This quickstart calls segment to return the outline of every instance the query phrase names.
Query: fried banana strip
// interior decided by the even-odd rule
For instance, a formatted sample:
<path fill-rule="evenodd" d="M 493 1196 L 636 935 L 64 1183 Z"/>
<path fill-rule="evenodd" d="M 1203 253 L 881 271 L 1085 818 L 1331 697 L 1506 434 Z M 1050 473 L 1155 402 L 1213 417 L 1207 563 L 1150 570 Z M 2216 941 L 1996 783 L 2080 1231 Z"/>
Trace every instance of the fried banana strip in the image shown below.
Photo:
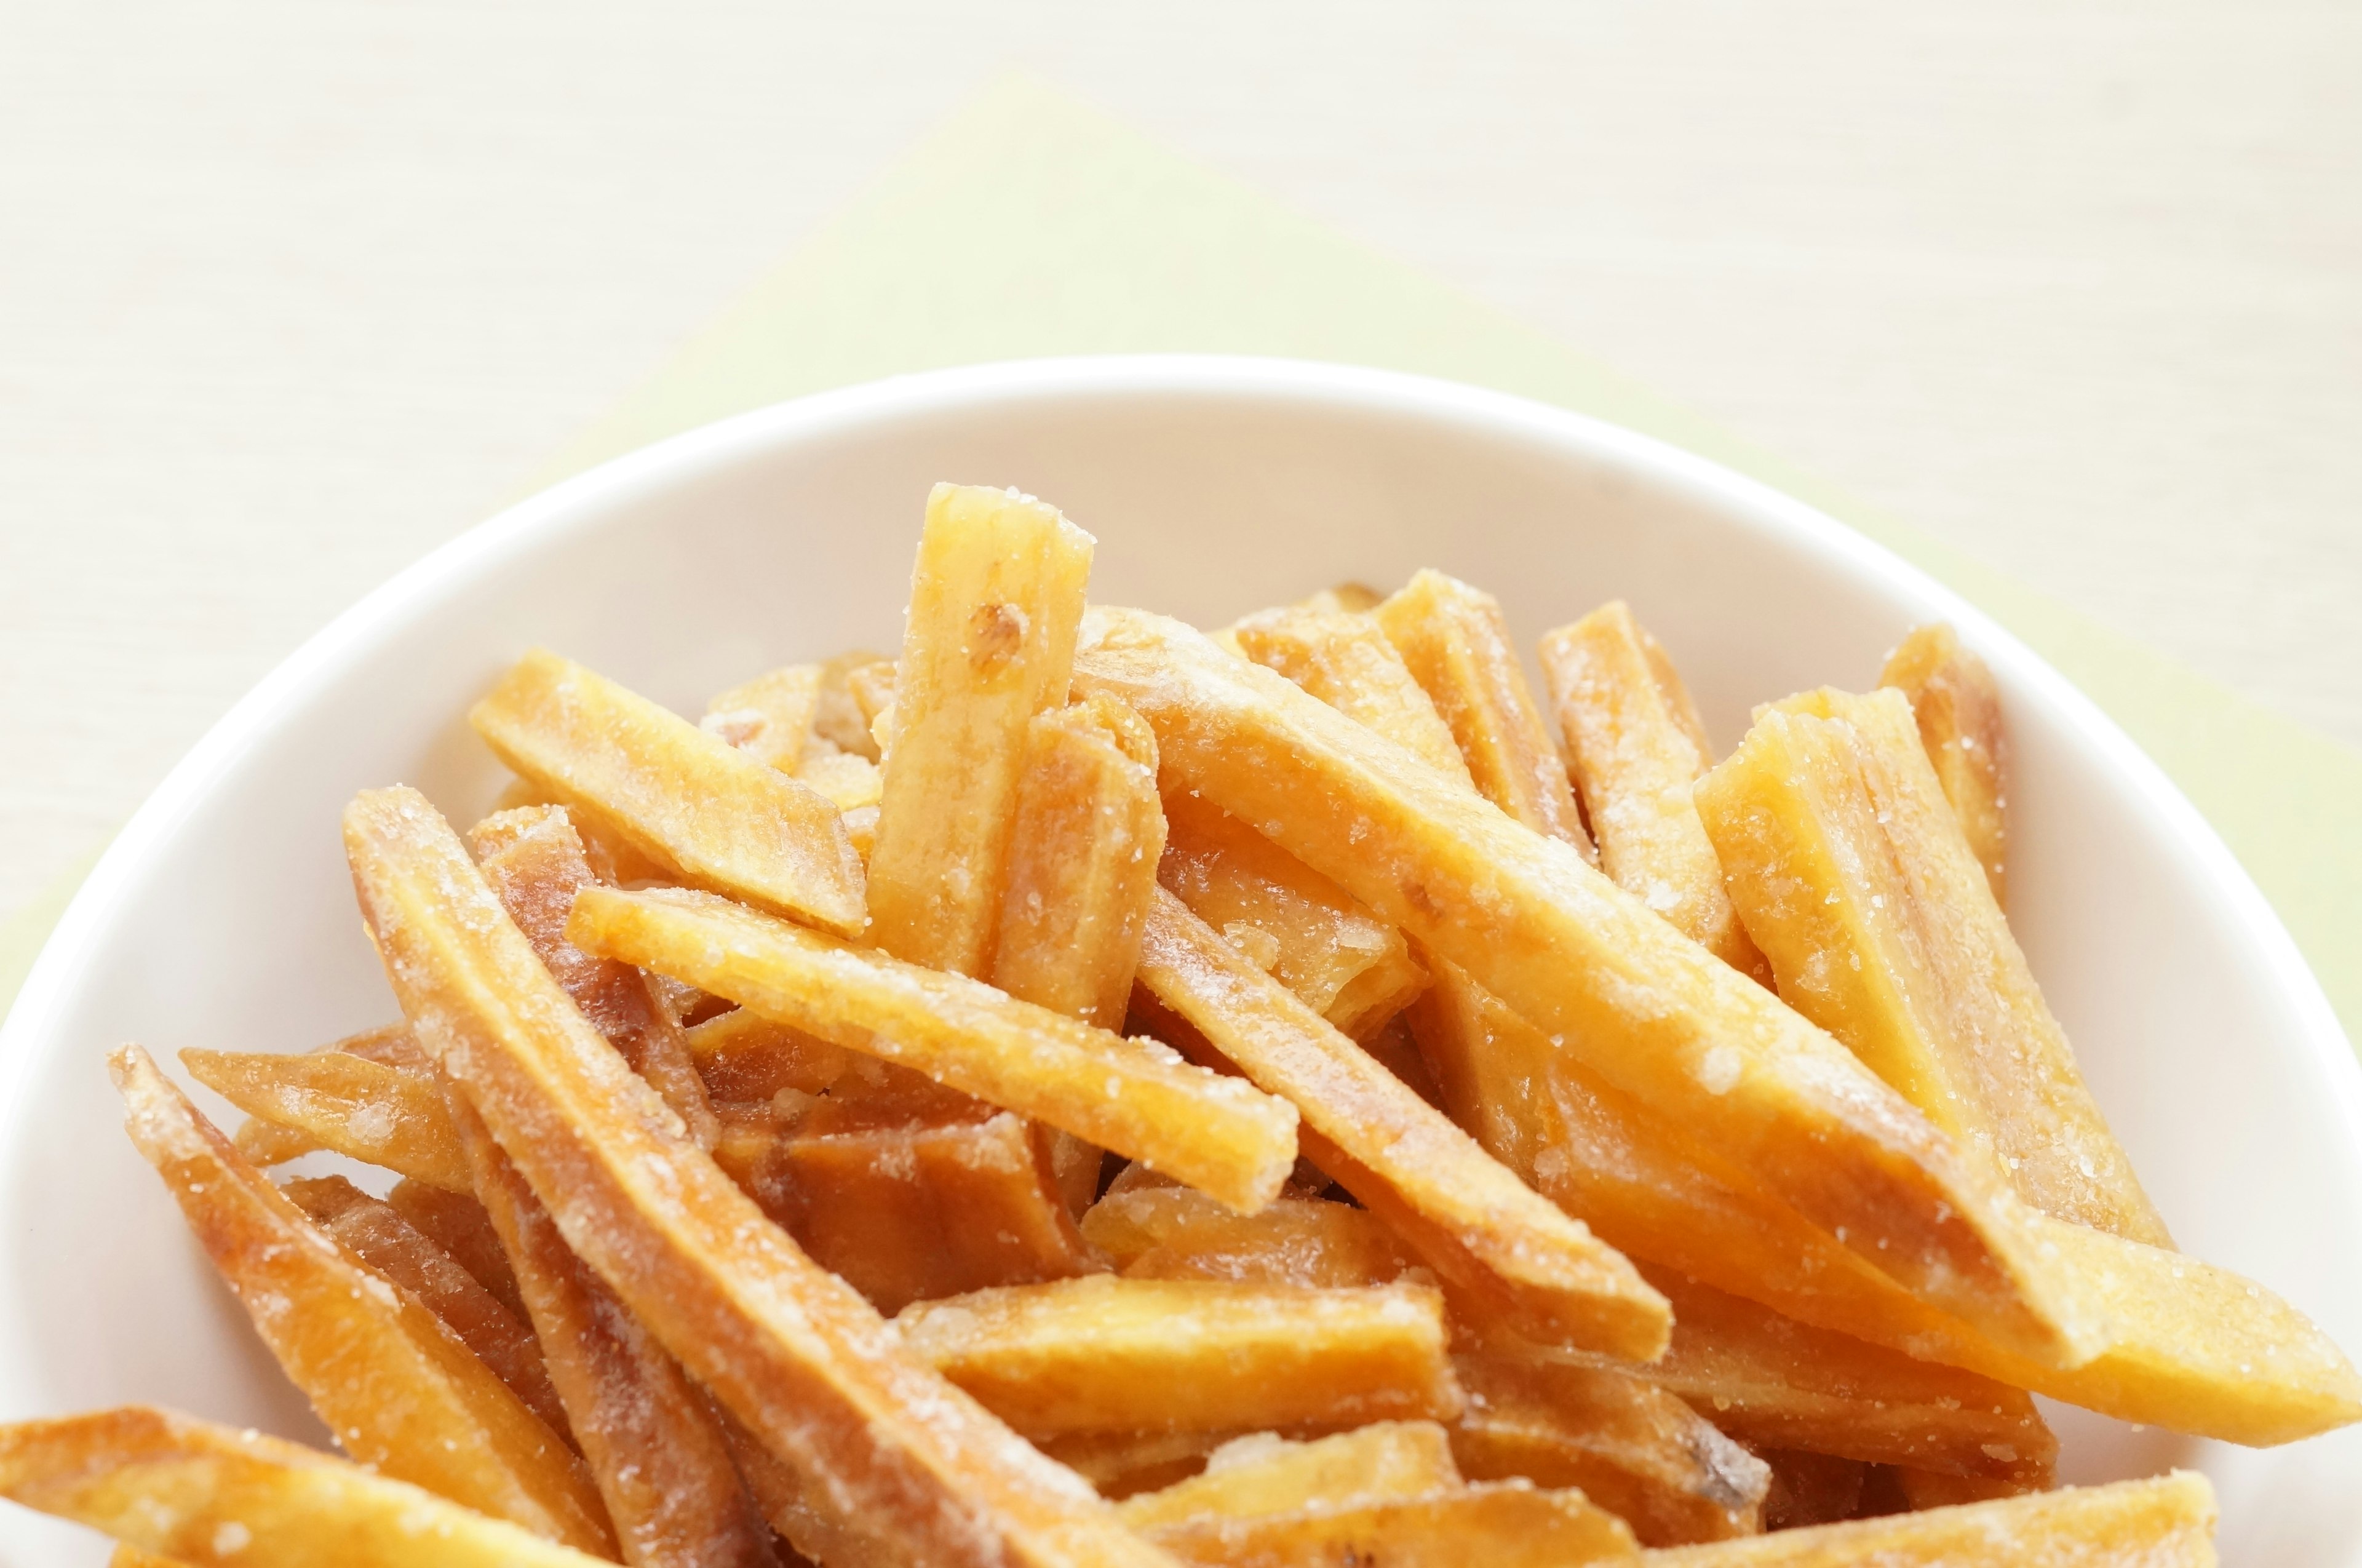
<path fill-rule="evenodd" d="M 862 870 L 835 807 L 821 795 L 635 692 L 546 650 L 537 648 L 522 658 L 469 712 L 469 723 L 508 766 L 599 830 L 687 880 L 837 933 L 857 933 L 865 922 Z"/>
<path fill-rule="evenodd" d="M 891 746 L 887 750 L 881 811 L 868 869 L 869 939 L 901 959 L 973 977 L 988 971 L 1032 717 L 1064 705 L 1094 541 L 1051 506 L 1011 491 L 940 484 L 931 493 L 911 585 L 905 637 L 896 674 Z"/>
<path fill-rule="evenodd" d="M 2038 1209 L 2161 1247 L 2171 1241 L 2081 1077 L 2072 1053 L 1944 799 L 1902 694 L 1885 690 L 1870 697 L 1816 691 L 1763 711 L 1740 747 L 1700 783 L 1695 796 L 1738 910 L 1777 974 L 1783 998 L 1836 1037 Z"/>
<path fill-rule="evenodd" d="M 132 1140 L 162 1176 L 194 1232 L 277 1359 L 348 1454 L 360 1463 L 597 1555 L 613 1548 L 597 1496 L 573 1452 L 439 1319 L 331 1239 L 236 1152 L 135 1045 L 109 1058 Z"/>
<path fill-rule="evenodd" d="M 1429 1421 L 1387 1421 L 1308 1441 L 1292 1441 L 1266 1432 L 1233 1440 L 1212 1452 L 1201 1474 L 1154 1492 L 1127 1498 L 1118 1508 L 1128 1526 L 1142 1530 L 1204 1518 L 1247 1519 L 1301 1509 L 1410 1498 L 1456 1489 L 1462 1483 L 1444 1428 Z"/>
<path fill-rule="evenodd" d="M 2072 1366 L 2094 1353 L 2103 1327 L 2027 1239 L 2020 1207 L 1918 1112 L 1832 1039 L 1675 931 L 1559 842 L 1524 828 L 1389 743 L 1273 674 L 1228 656 L 1184 624 L 1137 612 L 1094 608 L 1076 665 L 1078 688 L 1123 697 L 1156 730 L 1164 785 L 1196 790 L 1273 839 L 1547 1030 L 1606 1079 L 1657 1110 L 1732 1179 L 1779 1197 L 1834 1232 L 1876 1269 L 2035 1359 Z"/>
<path fill-rule="evenodd" d="M 1226 1282 L 1121 1279 L 1102 1275 L 989 1290 L 909 1307 L 893 1320 L 906 1346 L 1015 1428 L 1032 1436 L 1098 1430 L 1250 1430 L 1304 1424 L 1351 1425 L 1392 1419 L 1451 1419 L 1462 1406 L 1450 1369 L 1442 1299 L 1430 1288 L 1409 1285 L 1333 1290 Z"/>
<path fill-rule="evenodd" d="M 1013 999 L 981 983 L 864 950 L 709 896 L 659 889 L 630 893 L 590 888 L 579 896 L 568 934 L 588 950 L 676 976 L 840 1046 L 886 1058 L 1153 1167 L 1250 1211 L 1275 1197 L 1294 1165 L 1296 1112 L 1287 1104 L 1239 1082 L 1181 1062 L 1164 1048 L 1116 1035 Z"/>
<path fill-rule="evenodd" d="M 1995 904 L 2005 907 L 2007 820 L 2005 791 L 2009 751 L 1998 690 L 1984 662 L 1960 644 L 1951 626 L 1937 623 L 1914 629 L 1889 657 L 1878 685 L 1902 690 L 1911 704 L 1923 745 L 1975 856 L 1986 874 Z"/>
<path fill-rule="evenodd" d="M 315 1145 L 458 1194 L 469 1191 L 467 1168 L 433 1080 L 424 1073 L 332 1050 L 291 1055 L 188 1049 L 180 1054 L 189 1075 L 251 1116 L 297 1130 Z"/>
<path fill-rule="evenodd" d="M 1044 1459 L 903 1348 L 897 1336 L 853 1290 L 812 1264 L 702 1151 L 670 1132 L 671 1113 L 577 1012 L 507 917 L 447 826 L 414 790 L 365 793 L 347 811 L 347 843 L 363 910 L 414 1032 L 470 1100 L 574 1249 L 670 1353 L 800 1478 L 826 1523 L 886 1557 L 959 1568 L 1147 1568 L 1166 1559 L 1129 1533 L 1072 1473 Z"/>
<path fill-rule="evenodd" d="M 1653 1553 L 1648 1561 L 1658 1568 L 1846 1568 L 1871 1562 L 1882 1568 L 2213 1568 L 2217 1560 L 2212 1540 L 2216 1516 L 2212 1488 L 2202 1475 L 2177 1471 L 2164 1477 L 2090 1487 L 2072 1487 L 2005 1499 L 1780 1532 L 1758 1538 Z"/>
<path fill-rule="evenodd" d="M 1619 600 L 1542 637 L 1540 662 L 1605 873 L 1674 926 L 1743 973 L 1767 979 L 1769 974 L 1723 889 L 1722 871 L 1691 799 L 1691 788 L 1713 760 L 1701 721 L 1669 657 Z"/>
<path fill-rule="evenodd" d="M 1565 1334 L 1584 1346 L 1641 1361 L 1662 1350 L 1670 1321 L 1661 1298 L 1621 1257 L 1484 1153 L 1474 1142 L 1160 888 L 1142 949 L 1139 983 L 1259 1087 L 1295 1104 L 1304 1120 L 1302 1137 L 1317 1164 L 1389 1221 L 1437 1272 L 1457 1286 L 1505 1300 L 1509 1309 L 1545 1335 Z"/>
<path fill-rule="evenodd" d="M 456 1504 L 428 1490 L 255 1430 L 237 1431 L 151 1407 L 126 1408 L 0 1427 L 0 1496 L 113 1535 L 133 1549 L 189 1568 L 591 1568 L 608 1561 Z"/>

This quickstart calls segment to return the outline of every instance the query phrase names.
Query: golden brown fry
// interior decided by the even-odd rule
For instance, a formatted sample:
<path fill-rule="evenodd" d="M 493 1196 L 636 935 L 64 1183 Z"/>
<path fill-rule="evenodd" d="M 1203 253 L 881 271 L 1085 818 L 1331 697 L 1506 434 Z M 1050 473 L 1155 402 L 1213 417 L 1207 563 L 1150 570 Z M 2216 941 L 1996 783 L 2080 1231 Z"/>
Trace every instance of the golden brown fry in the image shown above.
<path fill-rule="evenodd" d="M 1165 820 L 1156 790 L 1154 741 L 1146 725 L 1119 702 L 1098 697 L 1032 718 L 1006 867 L 998 938 L 990 975 L 993 985 L 1013 996 L 1109 1030 L 1122 1027 L 1146 907 L 1165 840 Z"/>
<path fill-rule="evenodd" d="M 347 1452 L 362 1463 L 596 1554 L 612 1547 L 596 1493 L 565 1443 L 429 1310 L 338 1245 L 242 1158 L 135 1045 L 109 1057 L 133 1142 L 161 1175 L 199 1240 L 281 1365 Z"/>
<path fill-rule="evenodd" d="M 188 1565 L 126 1545 L 117 1545 L 109 1557 L 107 1568 L 188 1568 Z"/>
<path fill-rule="evenodd" d="M 1644 1361 L 1663 1349 L 1669 1322 L 1661 1299 L 1622 1258 L 1485 1154 L 1475 1143 L 1160 888 L 1151 911 L 1139 974 L 1141 985 L 1257 1085 L 1295 1103 L 1305 1121 L 1301 1138 L 1320 1167 L 1400 1231 L 1420 1256 L 1457 1288 L 1496 1299 L 1540 1335 L 1565 1335 L 1588 1347 Z"/>
<path fill-rule="evenodd" d="M 323 1150 L 322 1142 L 302 1130 L 256 1117 L 249 1117 L 239 1125 L 233 1135 L 233 1143 L 241 1154 L 259 1168 L 278 1165 Z"/>
<path fill-rule="evenodd" d="M 806 1485 L 811 1507 L 841 1535 L 881 1555 L 955 1568 L 1149 1568 L 1165 1559 L 1128 1533 L 1072 1474 L 1043 1459 L 904 1349 L 896 1335 L 854 1291 L 811 1264 L 701 1150 L 669 1134 L 662 1104 L 575 1011 L 478 875 L 454 834 L 416 791 L 393 790 L 363 794 L 347 812 L 347 845 L 363 909 L 404 1012 L 425 1047 L 469 1097 L 574 1249 L 674 1356 Z"/>
<path fill-rule="evenodd" d="M 842 812 L 877 807 L 882 800 L 883 774 L 877 764 L 860 755 L 832 750 L 809 754 L 795 771 L 795 777 L 825 797 Z"/>
<path fill-rule="evenodd" d="M 1119 1507 L 1119 1515 L 1130 1528 L 1144 1530 L 1206 1518 L 1245 1519 L 1319 1507 L 1336 1507 L 1417 1497 L 1457 1489 L 1462 1482 L 1444 1428 L 1428 1421 L 1390 1421 L 1308 1441 L 1292 1441 L 1266 1432 L 1231 1441 L 1212 1452 L 1201 1474 L 1155 1492 L 1131 1497 Z"/>
<path fill-rule="evenodd" d="M 1765 1529 L 1774 1532 L 1799 1529 L 1862 1517 L 1873 1468 L 1860 1461 L 1806 1451 L 1765 1449 L 1757 1452 L 1770 1471 L 1771 1481 L 1763 1507 Z"/>
<path fill-rule="evenodd" d="M 1385 1419 L 1450 1419 L 1462 1404 L 1448 1362 L 1442 1301 L 1433 1290 L 1409 1284 L 1339 1291 L 1199 1280 L 1133 1280 L 1090 1275 L 1046 1284 L 990 1290 L 909 1307 L 894 1320 L 905 1345 L 1015 1428 L 1031 1435 L 1091 1430 L 1190 1430 L 1236 1431 L 1308 1423 L 1352 1425 Z"/>
<path fill-rule="evenodd" d="M 483 876 L 574 1004 L 679 1116 L 692 1139 L 710 1149 L 719 1134 L 708 1095 L 680 1026 L 657 999 L 646 977 L 635 967 L 587 955 L 565 938 L 564 926 L 575 898 L 583 888 L 599 884 L 581 840 L 562 807 L 543 807 L 491 817 L 471 829 L 467 841 Z"/>
<path fill-rule="evenodd" d="M 1477 1562 L 1491 1568 L 1565 1568 L 1588 1562 L 1639 1562 L 1641 1557 L 1624 1521 L 1589 1503 L 1579 1491 L 1540 1491 L 1523 1482 L 1496 1482 L 1407 1499 L 1312 1508 L 1242 1520 L 1206 1519 L 1153 1529 L 1151 1538 L 1186 1562 L 1231 1568 L 1353 1568 L 1380 1563 L 1386 1568 L 1460 1568 Z"/>
<path fill-rule="evenodd" d="M 386 1200 L 406 1221 L 434 1242 L 460 1264 L 521 1322 L 528 1319 L 513 1269 L 482 1204 L 471 1196 L 452 1193 L 405 1178 L 390 1188 Z"/>
<path fill-rule="evenodd" d="M 893 706 L 898 661 L 868 655 L 846 656 L 845 689 L 854 709 L 840 729 L 832 728 L 830 735 L 843 750 L 868 756 L 873 761 L 881 760 L 876 725 L 879 716 Z"/>
<path fill-rule="evenodd" d="M 797 771 L 811 742 L 826 672 L 819 664 L 801 664 L 774 669 L 711 698 L 699 727 L 773 768 L 792 775 Z"/>
<path fill-rule="evenodd" d="M 1122 1499 L 1171 1485 L 1201 1473 L 1210 1454 L 1243 1434 L 1190 1431 L 1156 1431 L 1149 1432 L 1076 1432 L 1035 1440 L 1042 1452 L 1076 1472 L 1109 1499 Z"/>
<path fill-rule="evenodd" d="M 684 1040 L 712 1099 L 726 1100 L 767 1099 L 786 1088 L 815 1095 L 839 1080 L 852 1057 L 842 1048 L 740 1007 L 688 1028 Z"/>
<path fill-rule="evenodd" d="M 568 1434 L 567 1414 L 550 1381 L 540 1348 L 527 1321 L 509 1310 L 468 1271 L 385 1201 L 369 1196 L 340 1176 L 291 1180 L 280 1189 L 341 1245 L 415 1297 L 447 1325 L 537 1416 L 561 1436 Z"/>
<path fill-rule="evenodd" d="M 1563 841 L 1594 863 L 1598 856 L 1581 821 L 1563 762 L 1532 695 L 1496 600 L 1432 569 L 1421 570 L 1401 590 L 1371 613 L 1449 727 L 1480 794 L 1533 831 Z"/>
<path fill-rule="evenodd" d="M 180 1055 L 191 1076 L 251 1116 L 293 1127 L 324 1148 L 457 1193 L 470 1190 L 466 1165 L 433 1080 L 423 1072 L 384 1065 L 338 1051 L 292 1055 L 186 1049 Z"/>
<path fill-rule="evenodd" d="M 1450 728 L 1377 623 L 1366 614 L 1326 613 L 1308 609 L 1281 609 L 1249 617 L 1231 630 L 1243 657 L 1275 671 L 1318 699 L 1408 749 L 1451 778 L 1474 788 L 1473 779 Z"/>
<path fill-rule="evenodd" d="M 606 1507 L 626 1562 L 637 1568 L 775 1568 L 767 1525 L 742 1481 L 704 1395 L 597 1275 L 568 1246 L 554 1221 L 462 1095 L 454 1090 L 451 1110 L 496 1233 L 517 1275 L 535 1331 L 546 1351 L 548 1374 Z"/>
<path fill-rule="evenodd" d="M 1950 625 L 1936 624 L 1915 628 L 1888 657 L 1878 685 L 1902 690 L 1911 704 L 1923 745 L 1980 867 L 1985 871 L 1995 904 L 2005 907 L 2007 820 L 2005 790 L 2009 747 L 1997 688 L 1984 662 L 1960 644 Z"/>
<path fill-rule="evenodd" d="M 1733 967 L 1768 982 L 1769 972 L 1740 923 L 1723 888 L 1722 872 L 1691 798 L 1691 787 L 1713 761 L 1695 710 L 1662 647 L 1638 624 L 1625 602 L 1617 601 L 1543 636 L 1540 652 L 1545 680 L 1603 868 L 1611 878 Z"/>
<path fill-rule="evenodd" d="M 2026 1237 L 2022 1208 L 1845 1048 L 1668 926 L 1571 851 L 1517 824 L 1390 744 L 1267 671 L 1231 657 L 1177 622 L 1102 607 L 1092 610 L 1076 668 L 1078 688 L 1122 696 L 1156 731 L 1165 787 L 1194 790 L 1265 834 L 1565 1043 L 1566 1051 L 1681 1128 L 1688 1145 L 1730 1180 L 1781 1198 L 1829 1229 L 1875 1268 L 2033 1357 L 2071 1366 L 2094 1352 L 2103 1327 Z"/>
<path fill-rule="evenodd" d="M 1468 1407 L 1451 1428 L 1451 1447 L 1463 1474 L 1475 1482 L 1523 1477 L 1544 1488 L 1574 1488 L 1627 1522 L 1643 1545 L 1663 1547 L 1757 1533 L 1770 1475 L 1764 1465 L 1681 1400 L 1630 1374 L 1601 1367 L 1516 1365 L 1489 1354 L 1477 1353 L 1455 1357 L 1455 1370 L 1468 1397 Z"/>
<path fill-rule="evenodd" d="M 193 1568 L 592 1568 L 604 1560 L 446 1500 L 433 1492 L 254 1430 L 237 1431 L 149 1407 L 127 1408 L 0 1427 L 0 1496 L 114 1535 L 139 1551 Z"/>
<path fill-rule="evenodd" d="M 863 874 L 835 808 L 821 795 L 613 681 L 538 648 L 518 662 L 469 713 L 469 723 L 507 764 L 576 812 L 585 827 L 595 827 L 690 881 L 847 935 L 863 929 Z"/>
<path fill-rule="evenodd" d="M 1377 1031 L 1425 988 L 1428 979 L 1401 934 L 1340 889 L 1251 829 L 1202 800 L 1178 792 L 1166 803 L 1167 840 L 1157 877 L 1162 885 L 1334 1026 L 1356 1039 Z"/>
<path fill-rule="evenodd" d="M 1888 690 L 1867 697 L 1816 691 L 1762 712 L 1740 748 L 1700 782 L 1695 795 L 1741 915 L 1772 962 L 1783 999 L 1832 1033 L 2036 1209 L 2162 1247 L 2170 1240 L 2081 1077 L 2070 1047 L 1943 798 L 1902 694 Z"/>
<path fill-rule="evenodd" d="M 568 934 L 585 949 L 671 973 L 842 1046 L 917 1067 L 938 1080 L 1155 1167 L 1251 1212 L 1275 1195 L 1294 1164 L 1296 1116 L 1291 1107 L 1245 1085 L 1182 1063 L 1161 1046 L 1133 1042 L 1010 998 L 978 982 L 866 951 L 705 895 L 659 889 L 631 893 L 592 888 L 579 896 Z"/>
<path fill-rule="evenodd" d="M 1667 1551 L 1650 1560 L 1662 1568 L 1847 1568 L 1869 1562 L 1882 1568 L 2211 1568 L 2217 1562 L 2212 1540 L 2216 1516 L 2212 1489 L 2202 1475 L 2180 1471 L 2161 1478 L 2070 1488 L 2002 1500 L 1776 1533 L 1754 1539 Z"/>
<path fill-rule="evenodd" d="M 1091 560 L 1092 540 L 1051 507 L 1011 491 L 938 484 L 931 495 L 912 580 L 904 643 L 896 675 L 893 729 L 868 888 L 869 939 L 907 961 L 972 976 L 985 974 L 990 960 L 1032 718 L 1065 703 L 1076 634 Z"/>
<path fill-rule="evenodd" d="M 1239 1215 L 1193 1189 L 1175 1187 L 1112 1192 L 1092 1206 L 1083 1218 L 1082 1233 L 1128 1277 L 1251 1281 L 1330 1288 L 1385 1284 L 1404 1277 L 1414 1263 L 1392 1231 L 1370 1212 L 1343 1203 L 1286 1198 L 1252 1216 Z"/>

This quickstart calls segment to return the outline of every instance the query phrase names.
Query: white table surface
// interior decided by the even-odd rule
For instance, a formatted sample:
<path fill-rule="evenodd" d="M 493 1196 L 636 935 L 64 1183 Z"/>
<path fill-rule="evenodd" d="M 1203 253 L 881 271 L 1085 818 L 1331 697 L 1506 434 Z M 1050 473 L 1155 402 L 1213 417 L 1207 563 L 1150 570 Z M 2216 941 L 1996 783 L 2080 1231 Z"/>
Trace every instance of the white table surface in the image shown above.
<path fill-rule="evenodd" d="M 294 645 L 376 581 L 494 508 L 571 434 L 1000 68 L 1025 68 L 1186 151 L 1518 314 L 2100 618 L 2351 743 L 2362 740 L 2362 6 L 2158 3 L 1327 5 L 685 5 L 17 0 L 0 8 L 0 911 L 98 844 L 223 708 Z"/>

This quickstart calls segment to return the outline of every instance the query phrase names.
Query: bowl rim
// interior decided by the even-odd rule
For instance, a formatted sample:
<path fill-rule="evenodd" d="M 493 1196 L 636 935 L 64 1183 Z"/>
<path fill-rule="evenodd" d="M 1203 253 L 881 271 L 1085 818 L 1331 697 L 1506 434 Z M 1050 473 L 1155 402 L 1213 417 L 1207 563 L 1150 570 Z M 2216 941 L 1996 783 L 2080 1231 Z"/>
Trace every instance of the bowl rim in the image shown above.
<path fill-rule="evenodd" d="M 2362 1066 L 2323 989 L 2277 912 L 2210 823 L 2155 762 L 2088 695 L 1992 617 L 1913 562 L 1796 497 L 1676 445 L 1604 419 L 1506 392 L 1404 371 L 1323 361 L 1230 354 L 1154 353 L 1017 359 L 896 375 L 776 403 L 694 427 L 612 458 L 506 507 L 441 544 L 368 592 L 315 632 L 234 703 L 173 767 L 105 848 L 42 945 L 0 1028 L 0 1118 L 11 1118 L 45 1047 L 55 1051 L 57 1019 L 141 867 L 249 745 L 302 699 L 331 684 L 447 590 L 561 536 L 591 506 L 662 490 L 785 440 L 808 440 L 869 421 L 1011 398 L 1103 395 L 1260 396 L 1456 421 L 1504 434 L 1567 437 L 1650 471 L 1936 612 L 2013 683 L 2038 690 L 2191 858 L 2289 1005 L 2347 1133 L 2362 1144 Z"/>

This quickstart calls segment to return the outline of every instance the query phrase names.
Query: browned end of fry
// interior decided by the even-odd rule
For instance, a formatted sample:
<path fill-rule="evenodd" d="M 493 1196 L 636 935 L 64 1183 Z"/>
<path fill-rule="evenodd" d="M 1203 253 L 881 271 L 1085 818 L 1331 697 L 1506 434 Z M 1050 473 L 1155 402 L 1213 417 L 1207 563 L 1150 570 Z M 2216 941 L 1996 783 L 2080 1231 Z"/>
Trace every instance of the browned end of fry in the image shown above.
<path fill-rule="evenodd" d="M 1981 868 L 1986 873 L 1994 901 L 2005 907 L 2008 742 L 1998 689 L 1984 661 L 1960 644 L 1955 632 L 1947 624 L 1936 624 L 1915 628 L 1889 657 L 1878 684 L 1902 690 L 1910 701 L 1924 747 Z"/>

